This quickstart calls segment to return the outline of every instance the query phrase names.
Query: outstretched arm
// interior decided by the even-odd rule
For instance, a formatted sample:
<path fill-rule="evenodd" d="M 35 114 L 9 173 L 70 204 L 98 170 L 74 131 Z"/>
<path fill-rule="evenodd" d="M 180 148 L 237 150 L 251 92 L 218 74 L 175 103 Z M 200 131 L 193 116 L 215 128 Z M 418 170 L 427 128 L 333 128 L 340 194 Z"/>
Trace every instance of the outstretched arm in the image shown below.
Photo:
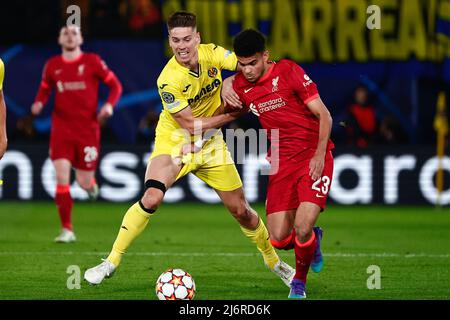
<path fill-rule="evenodd" d="M 212 129 L 216 129 L 221 127 L 227 123 L 237 119 L 240 116 L 244 114 L 244 111 L 238 111 L 227 113 L 221 114 L 211 117 L 199 117 L 197 118 L 193 116 L 191 107 L 187 107 L 177 113 L 171 114 L 180 126 L 188 131 L 190 135 L 197 135 L 202 134 L 208 130 Z"/>
<path fill-rule="evenodd" d="M 198 140 L 194 143 L 188 143 L 183 146 L 180 154 L 185 155 L 192 152 L 194 153 L 198 152 L 202 149 L 203 145 L 216 131 L 215 129 L 219 128 L 225 124 L 236 119 L 248 111 L 244 109 L 243 110 L 220 114 L 209 118 L 194 118 L 190 106 L 173 115 L 175 119 L 181 127 L 189 131 L 190 135 L 195 135 L 202 134 L 203 138 Z M 212 132 L 207 130 L 213 130 Z"/>

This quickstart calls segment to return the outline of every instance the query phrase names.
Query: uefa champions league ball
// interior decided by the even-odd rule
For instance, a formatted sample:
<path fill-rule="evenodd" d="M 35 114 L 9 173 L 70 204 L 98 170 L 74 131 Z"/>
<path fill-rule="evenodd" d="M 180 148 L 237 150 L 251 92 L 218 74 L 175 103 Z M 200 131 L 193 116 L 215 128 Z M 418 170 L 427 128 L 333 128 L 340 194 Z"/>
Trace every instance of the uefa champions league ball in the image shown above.
<path fill-rule="evenodd" d="M 190 274 L 186 272 L 181 269 L 168 269 L 160 275 L 156 283 L 155 291 L 157 296 L 159 300 L 193 300 L 196 292 L 196 288 L 194 280 Z"/>

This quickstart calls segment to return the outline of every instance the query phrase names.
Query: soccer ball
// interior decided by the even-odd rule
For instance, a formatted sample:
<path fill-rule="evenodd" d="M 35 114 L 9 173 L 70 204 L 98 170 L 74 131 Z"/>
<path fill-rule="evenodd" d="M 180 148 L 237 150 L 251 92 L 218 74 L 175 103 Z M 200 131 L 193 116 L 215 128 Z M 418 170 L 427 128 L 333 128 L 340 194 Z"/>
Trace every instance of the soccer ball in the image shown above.
<path fill-rule="evenodd" d="M 156 283 L 155 289 L 157 297 L 161 300 L 193 300 L 196 290 L 195 282 L 191 275 L 181 269 L 168 269 L 160 275 Z"/>

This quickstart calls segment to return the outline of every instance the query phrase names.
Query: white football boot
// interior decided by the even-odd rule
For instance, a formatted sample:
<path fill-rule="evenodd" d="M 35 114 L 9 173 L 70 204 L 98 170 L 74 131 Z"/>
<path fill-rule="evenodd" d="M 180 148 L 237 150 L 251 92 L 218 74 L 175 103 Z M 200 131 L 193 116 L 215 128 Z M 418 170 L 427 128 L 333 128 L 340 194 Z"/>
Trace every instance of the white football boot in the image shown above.
<path fill-rule="evenodd" d="M 86 191 L 88 195 L 90 201 L 94 201 L 97 200 L 97 199 L 99 195 L 99 189 L 98 184 L 95 184 L 92 190 L 90 191 Z"/>
<path fill-rule="evenodd" d="M 74 242 L 76 241 L 76 237 L 73 231 L 65 228 L 63 228 L 60 234 L 54 240 L 55 242 L 60 243 L 67 243 Z"/>
<path fill-rule="evenodd" d="M 108 278 L 112 276 L 115 271 L 116 267 L 110 262 L 106 259 L 102 259 L 102 263 L 92 268 L 86 270 L 85 274 L 84 275 L 84 279 L 89 283 L 93 285 L 96 285 L 101 283 L 104 279 L 104 278 Z"/>
<path fill-rule="evenodd" d="M 294 269 L 289 265 L 280 259 L 280 261 L 273 267 L 275 268 L 270 270 L 274 273 L 290 288 L 290 284 L 293 279 L 295 275 L 295 269 Z"/>

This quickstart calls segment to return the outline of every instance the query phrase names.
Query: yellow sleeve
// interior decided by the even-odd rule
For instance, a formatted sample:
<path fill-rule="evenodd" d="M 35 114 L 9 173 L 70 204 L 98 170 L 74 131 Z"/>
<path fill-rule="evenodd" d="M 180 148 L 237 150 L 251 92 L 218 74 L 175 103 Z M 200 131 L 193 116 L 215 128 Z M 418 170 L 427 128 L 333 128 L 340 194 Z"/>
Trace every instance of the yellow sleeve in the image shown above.
<path fill-rule="evenodd" d="M 158 79 L 157 86 L 158 84 L 158 91 L 164 108 L 170 113 L 176 113 L 186 108 L 189 104 L 188 102 L 176 85 L 170 84 L 162 79 Z"/>
<path fill-rule="evenodd" d="M 220 67 L 220 69 L 224 69 L 232 71 L 235 71 L 237 67 L 237 63 L 238 63 L 235 53 L 220 46 L 214 44 L 213 49 L 213 54 L 214 58 Z"/>
<path fill-rule="evenodd" d="M 4 72 L 4 65 L 2 60 L 0 58 L 0 90 L 4 89 L 3 88 Z"/>

